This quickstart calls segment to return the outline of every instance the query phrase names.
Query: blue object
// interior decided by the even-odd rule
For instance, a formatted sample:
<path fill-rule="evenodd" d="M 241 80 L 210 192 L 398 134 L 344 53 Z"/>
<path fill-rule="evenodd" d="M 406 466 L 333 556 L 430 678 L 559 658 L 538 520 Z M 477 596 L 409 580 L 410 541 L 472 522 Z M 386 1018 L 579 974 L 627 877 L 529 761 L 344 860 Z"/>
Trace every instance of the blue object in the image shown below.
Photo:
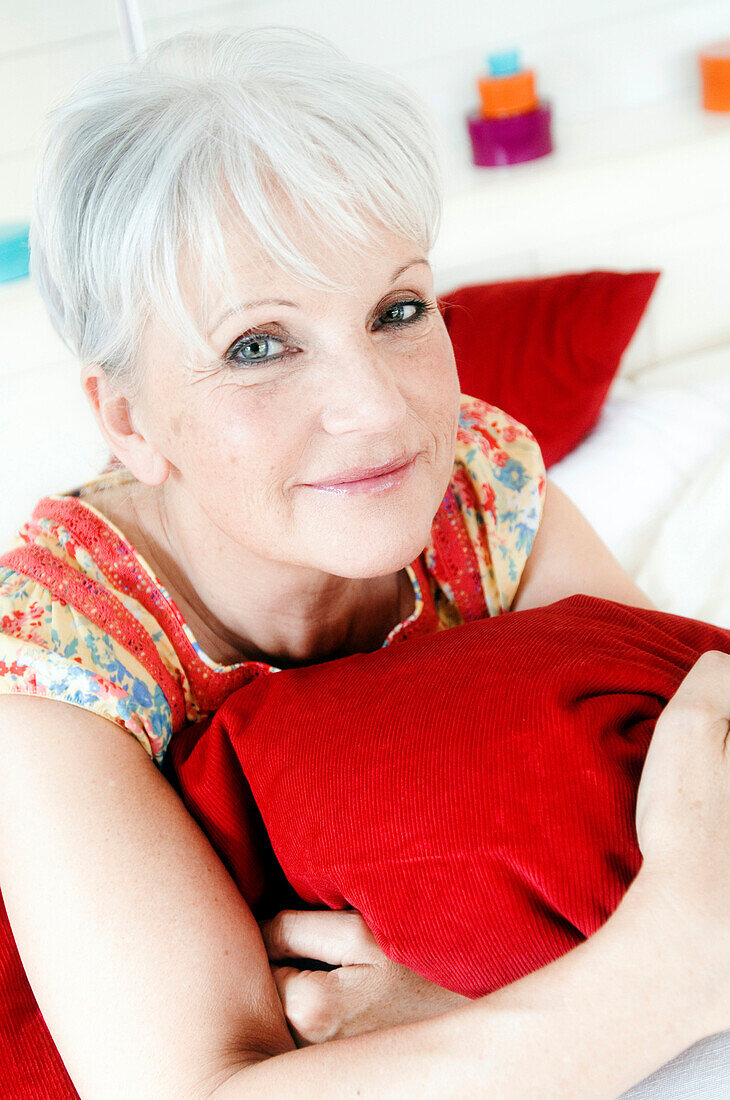
<path fill-rule="evenodd" d="M 0 283 L 8 282 L 12 280 L 29 276 L 29 262 L 30 256 L 28 239 L 29 227 L 27 223 L 12 223 L 0 226 Z"/>
<path fill-rule="evenodd" d="M 518 51 L 514 50 L 510 51 L 505 51 L 489 55 L 487 60 L 491 76 L 496 77 L 513 75 L 521 71 L 521 65 Z"/>

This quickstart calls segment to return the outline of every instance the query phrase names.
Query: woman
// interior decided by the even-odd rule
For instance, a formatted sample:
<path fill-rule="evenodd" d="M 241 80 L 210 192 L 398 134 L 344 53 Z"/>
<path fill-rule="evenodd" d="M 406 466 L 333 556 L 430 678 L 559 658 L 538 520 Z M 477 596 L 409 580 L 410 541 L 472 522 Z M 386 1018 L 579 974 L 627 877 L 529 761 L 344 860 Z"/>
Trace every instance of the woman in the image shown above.
<path fill-rule="evenodd" d="M 57 113 L 40 170 L 33 247 L 35 274 L 58 329 L 82 359 L 84 385 L 101 430 L 124 469 L 39 507 L 19 546 L 3 557 L 2 740 L 2 882 L 7 907 L 28 977 L 80 1095 L 323 1095 L 474 1091 L 493 1081 L 495 1094 L 585 1094 L 587 1081 L 615 1092 L 691 1041 L 728 1024 L 724 873 L 698 884 L 696 866 L 717 870 L 709 843 L 663 847 L 656 837 L 666 817 L 687 829 L 690 815 L 665 791 L 661 809 L 650 804 L 658 778 L 648 784 L 646 867 L 607 927 L 572 955 L 490 999 L 405 1030 L 294 1053 L 256 923 L 213 853 L 149 758 L 162 762 L 171 738 L 255 675 L 371 649 L 474 617 L 541 605 L 580 590 L 639 605 L 646 601 L 568 501 L 545 482 L 538 450 L 527 431 L 494 409 L 460 398 L 450 344 L 436 309 L 427 255 L 438 223 L 439 194 L 431 132 L 407 92 L 380 75 L 351 64 L 317 38 L 267 31 L 180 41 L 159 48 L 143 66 L 122 68 L 85 84 Z M 657 754 L 678 726 L 700 734 L 681 706 L 726 714 L 726 661 L 701 661 L 658 741 Z M 719 764 L 708 773 L 708 830 L 728 829 L 720 801 L 728 784 Z M 679 745 L 663 751 L 672 777 L 684 767 Z M 577 993 L 596 1015 L 577 1014 L 570 1000 Z M 718 738 L 706 736 L 702 751 L 717 760 Z M 571 1030 L 571 1065 L 563 1066 L 566 1028 Z M 674 909 L 693 890 L 702 905 Z M 688 933 L 694 980 L 686 978 Z"/>

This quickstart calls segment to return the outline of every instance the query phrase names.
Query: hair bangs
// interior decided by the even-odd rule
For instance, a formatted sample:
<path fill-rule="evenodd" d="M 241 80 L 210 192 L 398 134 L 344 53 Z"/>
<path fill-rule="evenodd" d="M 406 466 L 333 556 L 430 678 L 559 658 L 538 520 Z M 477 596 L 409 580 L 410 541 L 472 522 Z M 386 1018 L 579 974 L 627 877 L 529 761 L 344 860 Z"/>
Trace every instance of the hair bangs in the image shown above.
<path fill-rule="evenodd" d="M 346 289 L 327 271 L 325 242 L 351 258 L 352 280 L 357 281 L 357 259 L 366 252 L 379 226 L 430 251 L 437 233 L 441 207 L 441 145 L 430 117 L 415 93 L 389 75 L 349 60 L 320 36 L 287 28 L 263 27 L 238 34 L 181 35 L 154 48 L 139 64 L 119 66 L 88 79 L 54 115 L 37 178 L 32 247 L 34 275 L 57 330 L 83 361 L 99 361 L 110 374 L 135 384 L 144 329 L 158 314 L 183 341 L 191 356 L 211 351 L 203 327 L 212 301 L 233 297 L 233 258 L 226 247 L 231 220 L 253 249 L 304 284 L 331 291 Z M 182 267 L 194 273 L 194 285 L 183 283 Z"/>

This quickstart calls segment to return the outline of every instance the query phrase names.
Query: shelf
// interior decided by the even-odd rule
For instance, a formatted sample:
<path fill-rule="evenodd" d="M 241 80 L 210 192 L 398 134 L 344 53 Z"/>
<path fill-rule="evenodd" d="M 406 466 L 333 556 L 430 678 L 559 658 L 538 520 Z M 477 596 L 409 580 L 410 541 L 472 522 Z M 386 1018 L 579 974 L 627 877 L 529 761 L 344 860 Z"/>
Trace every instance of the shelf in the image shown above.
<path fill-rule="evenodd" d="M 535 178 L 581 167 L 603 165 L 610 166 L 617 161 L 640 155 L 679 150 L 688 146 L 730 141 L 730 114 L 705 112 L 695 100 L 681 99 L 618 110 L 562 124 L 558 110 L 554 116 L 555 151 L 552 155 L 526 164 L 495 169 L 475 167 L 468 158 L 468 146 L 464 143 L 461 157 L 455 154 L 447 180 L 447 193 L 450 199 L 481 181 L 500 186 L 519 176 Z"/>
<path fill-rule="evenodd" d="M 492 253 L 519 252 L 594 232 L 608 233 L 676 216 L 700 206 L 727 206 L 727 181 L 730 177 L 730 115 L 706 113 L 696 102 L 681 100 L 616 111 L 568 124 L 554 123 L 555 152 L 549 156 L 523 165 L 481 169 L 467 162 L 468 148 L 455 148 L 448 169 L 442 234 L 434 252 L 435 265 L 442 268 L 464 261 L 464 244 L 471 238 L 471 250 L 488 246 Z"/>

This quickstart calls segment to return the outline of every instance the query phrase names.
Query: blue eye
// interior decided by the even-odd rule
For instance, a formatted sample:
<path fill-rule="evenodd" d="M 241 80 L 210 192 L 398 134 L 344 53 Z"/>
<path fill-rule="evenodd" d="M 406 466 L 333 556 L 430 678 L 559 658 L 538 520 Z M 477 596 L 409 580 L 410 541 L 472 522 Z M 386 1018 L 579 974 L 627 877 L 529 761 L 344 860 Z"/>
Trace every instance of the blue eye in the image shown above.
<path fill-rule="evenodd" d="M 238 339 L 225 354 L 226 361 L 238 364 L 264 364 L 278 360 L 283 354 L 286 345 L 280 340 L 268 334 L 262 333 L 255 333 Z M 281 350 L 272 349 L 272 345 L 277 345 Z"/>
<path fill-rule="evenodd" d="M 427 311 L 429 307 L 425 302 L 417 299 L 396 302 L 389 306 L 380 316 L 379 321 L 387 327 L 398 327 L 418 321 Z"/>

